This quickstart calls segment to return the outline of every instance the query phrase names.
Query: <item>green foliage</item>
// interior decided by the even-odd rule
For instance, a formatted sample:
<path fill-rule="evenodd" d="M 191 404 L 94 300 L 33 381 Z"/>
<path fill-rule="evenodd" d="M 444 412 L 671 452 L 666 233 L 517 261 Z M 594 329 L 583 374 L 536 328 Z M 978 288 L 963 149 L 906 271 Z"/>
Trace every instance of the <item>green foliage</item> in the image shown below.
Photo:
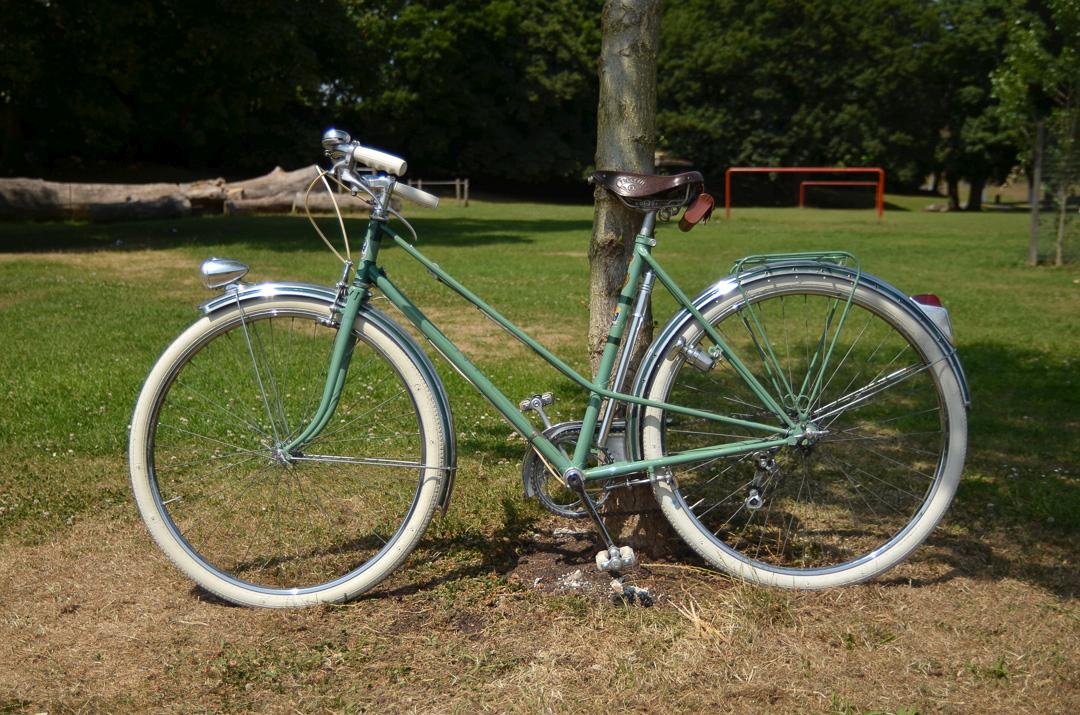
<path fill-rule="evenodd" d="M 0 108 L 3 112 L 3 173 L 32 170 L 72 162 L 154 162 L 192 167 L 226 167 L 231 171 L 267 168 L 309 152 L 317 126 L 328 121 L 321 111 L 325 79 L 343 68 L 353 46 L 347 20 L 338 2 L 231 3 L 218 0 L 104 0 L 32 2 L 5 0 L 0 48 Z"/>
<path fill-rule="evenodd" d="M 993 93 L 1000 101 L 1002 114 L 1010 121 L 1026 130 L 1039 121 L 1047 121 L 1058 142 L 1075 153 L 1078 116 L 1080 116 L 1080 3 L 1076 0 L 1049 0 L 1037 4 L 1036 11 L 1027 13 L 1015 23 L 1009 34 L 1004 59 L 992 75 Z M 1034 132 L 1026 131 L 1021 144 L 1025 155 L 1032 145 Z"/>
<path fill-rule="evenodd" d="M 1002 183 L 1015 163 L 1015 153 L 1020 134 L 1017 127 L 1002 113 L 992 93 L 991 75 L 998 63 L 1016 15 L 1015 3 L 1010 0 L 943 0 L 935 4 L 939 19 L 940 35 L 931 52 L 931 64 L 934 69 L 933 84 L 938 101 L 934 104 L 932 114 L 942 131 L 936 151 L 936 168 L 944 171 L 951 181 L 968 180 L 979 190 L 987 179 Z"/>
<path fill-rule="evenodd" d="M 486 2 L 409 2 L 401 0 L 348 0 L 346 6 L 367 47 L 364 66 L 347 69 L 346 76 L 355 76 L 363 83 L 345 82 L 337 99 L 339 112 L 368 141 L 390 147 L 406 147 L 419 174 L 466 175 L 481 181 L 486 178 L 536 184 L 549 180 L 579 180 L 594 151 L 597 96 L 594 62 L 599 50 L 600 1 L 540 0 L 490 0 Z"/>
<path fill-rule="evenodd" d="M 329 0 L 249 4 L 209 0 L 49 0 L 0 0 L 0 173 L 93 175 L 102 164 L 129 168 L 146 163 L 236 174 L 310 162 L 320 129 L 343 125 L 365 142 L 407 155 L 416 176 L 468 175 L 479 187 L 497 185 L 500 189 L 577 187 L 595 152 L 600 0 Z M 883 165 L 893 186 L 919 184 L 932 168 L 977 182 L 1001 177 L 1016 155 L 1018 118 L 1060 103 L 1079 78 L 1076 0 L 1051 0 L 1020 16 L 1016 0 L 690 0 L 665 5 L 658 73 L 660 131 L 666 148 L 713 174 L 731 165 Z"/>
<path fill-rule="evenodd" d="M 693 0 L 666 8 L 659 79 L 662 111 L 658 120 L 665 142 L 675 151 L 714 173 L 729 165 L 885 165 L 891 177 L 905 184 L 918 183 L 927 172 L 938 127 L 927 121 L 926 109 L 936 101 L 926 80 L 927 63 L 939 28 L 924 2 L 873 0 L 858 2 L 755 0 L 749 2 Z"/>
<path fill-rule="evenodd" d="M 1076 0 L 1048 0 L 1037 3 L 1017 21 L 1009 34 L 1005 57 L 993 74 L 994 93 L 1001 101 L 1005 112 L 1016 121 L 1046 118 L 1058 110 L 1080 106 L 1080 3 Z"/>

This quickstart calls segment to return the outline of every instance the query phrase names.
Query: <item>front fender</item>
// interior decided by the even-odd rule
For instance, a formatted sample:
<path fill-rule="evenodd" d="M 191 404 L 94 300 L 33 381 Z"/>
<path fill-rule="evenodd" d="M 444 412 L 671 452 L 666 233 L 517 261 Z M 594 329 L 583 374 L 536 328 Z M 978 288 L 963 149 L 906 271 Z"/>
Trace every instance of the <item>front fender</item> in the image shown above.
<path fill-rule="evenodd" d="M 440 510 L 444 516 L 450 504 L 456 471 L 456 433 L 454 429 L 453 416 L 444 386 L 428 356 L 416 341 L 397 323 L 388 315 L 367 303 L 361 307 L 358 317 L 370 321 L 386 333 L 409 355 L 424 374 L 433 389 L 440 408 L 439 412 L 448 441 L 445 467 L 447 472 L 438 501 Z M 300 283 L 273 282 L 260 284 L 231 286 L 222 294 L 202 304 L 199 309 L 206 315 L 252 301 L 278 297 L 307 299 L 326 305 L 329 317 L 336 303 L 337 295 L 335 290 L 319 285 Z"/>
<path fill-rule="evenodd" d="M 779 275 L 804 273 L 823 274 L 867 287 L 892 300 L 930 332 L 948 357 L 948 363 L 961 388 L 965 405 L 970 407 L 970 395 L 967 381 L 955 348 L 942 330 L 917 303 L 894 286 L 877 277 L 841 266 L 817 261 L 782 261 L 765 265 L 715 282 L 695 297 L 691 303 L 700 312 L 710 304 L 744 288 Z M 681 333 L 694 318 L 688 309 L 683 308 L 673 316 L 653 341 L 641 362 L 635 378 L 631 395 L 644 396 L 657 363 L 662 360 L 672 339 Z M 626 437 L 628 455 L 635 459 L 641 459 L 641 449 L 639 437 L 640 420 L 644 409 L 639 406 L 630 404 L 628 411 Z"/>

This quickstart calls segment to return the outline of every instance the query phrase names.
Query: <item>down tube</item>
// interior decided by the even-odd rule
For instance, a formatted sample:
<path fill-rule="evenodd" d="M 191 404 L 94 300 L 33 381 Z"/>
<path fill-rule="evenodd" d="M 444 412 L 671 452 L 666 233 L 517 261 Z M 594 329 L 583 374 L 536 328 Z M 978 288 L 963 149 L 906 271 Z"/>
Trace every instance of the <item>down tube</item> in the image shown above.
<path fill-rule="evenodd" d="M 374 278 L 375 285 L 446 358 L 464 378 L 476 387 L 514 427 L 534 447 L 561 473 L 572 467 L 570 460 L 551 442 L 538 432 L 533 424 L 453 343 L 450 339 L 437 328 L 418 307 L 402 294 L 392 282 L 380 271 Z"/>

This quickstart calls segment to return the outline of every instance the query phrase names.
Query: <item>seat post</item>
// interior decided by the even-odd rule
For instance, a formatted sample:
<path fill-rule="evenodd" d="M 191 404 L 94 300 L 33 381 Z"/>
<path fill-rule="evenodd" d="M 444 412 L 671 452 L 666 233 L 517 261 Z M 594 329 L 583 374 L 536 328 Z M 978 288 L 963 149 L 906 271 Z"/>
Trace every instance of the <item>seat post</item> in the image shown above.
<path fill-rule="evenodd" d="M 656 217 L 656 211 L 647 211 L 638 234 L 649 238 L 653 237 L 655 231 Z"/>

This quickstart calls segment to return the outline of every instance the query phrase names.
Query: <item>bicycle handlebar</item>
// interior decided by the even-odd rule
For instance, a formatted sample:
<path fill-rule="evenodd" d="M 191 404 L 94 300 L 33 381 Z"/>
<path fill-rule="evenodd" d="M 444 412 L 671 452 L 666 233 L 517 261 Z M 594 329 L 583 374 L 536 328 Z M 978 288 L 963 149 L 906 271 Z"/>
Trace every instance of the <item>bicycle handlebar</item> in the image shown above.
<path fill-rule="evenodd" d="M 394 195 L 417 204 L 426 208 L 436 208 L 440 202 L 437 196 L 403 183 L 396 183 L 393 191 Z"/>
<path fill-rule="evenodd" d="M 401 158 L 383 151 L 364 146 L 354 141 L 346 131 L 330 129 L 324 133 L 322 143 L 328 155 L 335 161 L 348 160 L 349 167 L 337 163 L 334 172 L 342 178 L 351 177 L 351 181 L 362 184 L 370 190 L 370 182 L 352 175 L 350 169 L 352 162 L 399 177 L 407 172 L 407 162 Z M 438 197 L 403 183 L 392 182 L 394 195 L 427 208 L 436 208 L 440 202 Z"/>
<path fill-rule="evenodd" d="M 404 159 L 382 151 L 356 144 L 352 151 L 352 158 L 361 165 L 386 172 L 395 176 L 400 176 L 405 174 L 407 170 L 407 163 Z"/>

